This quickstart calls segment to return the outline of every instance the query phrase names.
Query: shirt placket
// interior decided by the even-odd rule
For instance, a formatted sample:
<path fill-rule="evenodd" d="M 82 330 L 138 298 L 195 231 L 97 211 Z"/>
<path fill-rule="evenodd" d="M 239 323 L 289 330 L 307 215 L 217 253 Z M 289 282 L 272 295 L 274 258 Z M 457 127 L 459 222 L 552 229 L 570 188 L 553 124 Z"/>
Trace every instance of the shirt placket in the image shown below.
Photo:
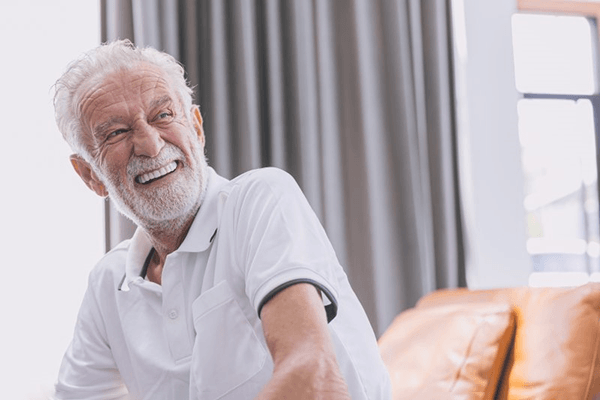
<path fill-rule="evenodd" d="M 192 352 L 192 343 L 188 334 L 187 319 L 185 315 L 184 291 L 181 277 L 182 263 L 182 254 L 174 253 L 166 257 L 162 275 L 163 295 L 162 315 L 163 323 L 170 351 L 174 361 L 177 362 L 191 356 Z"/>

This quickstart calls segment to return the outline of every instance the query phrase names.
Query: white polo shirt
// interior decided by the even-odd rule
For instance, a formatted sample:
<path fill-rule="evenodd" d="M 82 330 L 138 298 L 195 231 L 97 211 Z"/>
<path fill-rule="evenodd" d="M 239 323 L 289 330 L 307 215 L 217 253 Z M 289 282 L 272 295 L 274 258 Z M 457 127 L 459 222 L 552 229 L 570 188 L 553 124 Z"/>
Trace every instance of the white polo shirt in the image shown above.
<path fill-rule="evenodd" d="M 254 398 L 272 375 L 273 362 L 266 344 L 259 315 L 262 305 L 276 293 L 294 283 L 309 282 L 321 289 L 328 317 L 330 331 L 339 364 L 353 399 L 391 399 L 389 377 L 380 357 L 374 335 L 363 309 L 355 295 L 324 231 L 293 178 L 283 171 L 272 167 L 248 172 L 231 181 L 218 176 L 211 168 L 205 199 L 184 241 L 178 249 L 167 256 L 162 274 L 162 286 L 142 278 L 143 267 L 152 249 L 146 232 L 138 228 L 133 238 L 120 244 L 102 259 L 90 274 L 89 285 L 80 310 L 72 342 L 63 359 L 56 388 L 56 399 L 166 399 L 241 400 Z"/>

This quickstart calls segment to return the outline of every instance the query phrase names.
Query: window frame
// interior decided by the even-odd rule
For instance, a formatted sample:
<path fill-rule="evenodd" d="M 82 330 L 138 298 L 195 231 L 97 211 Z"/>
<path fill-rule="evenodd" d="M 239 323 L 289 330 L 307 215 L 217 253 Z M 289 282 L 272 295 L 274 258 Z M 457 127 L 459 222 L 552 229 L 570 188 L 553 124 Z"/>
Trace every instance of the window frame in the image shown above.
<path fill-rule="evenodd" d="M 600 43 L 600 2 L 596 2 L 573 0 L 517 0 L 517 12 L 523 12 L 540 13 L 556 15 L 577 16 L 593 19 L 596 33 L 596 48 L 593 49 L 596 60 L 595 70 L 598 86 L 600 86 L 600 60 L 598 58 Z M 590 95 L 578 94 L 529 93 L 524 92 L 520 92 L 523 99 L 545 99 L 568 100 L 576 101 L 584 99 L 589 100 L 592 106 L 593 114 L 596 152 L 596 166 L 599 178 L 596 187 L 599 200 L 600 198 L 600 92 L 599 87 L 596 87 L 596 93 Z M 588 257 L 585 258 L 589 276 L 593 273 Z M 586 230 L 588 230 L 588 217 L 586 212 L 585 218 Z"/>

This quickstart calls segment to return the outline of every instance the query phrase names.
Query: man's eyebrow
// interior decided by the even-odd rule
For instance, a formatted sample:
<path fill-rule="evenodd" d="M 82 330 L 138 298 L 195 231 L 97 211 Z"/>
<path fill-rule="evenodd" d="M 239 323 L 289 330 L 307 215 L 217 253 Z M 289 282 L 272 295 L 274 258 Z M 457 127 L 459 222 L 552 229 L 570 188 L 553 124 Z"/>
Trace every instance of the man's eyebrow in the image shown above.
<path fill-rule="evenodd" d="M 112 117 L 106 121 L 99 124 L 94 127 L 93 131 L 94 135 L 99 135 L 101 134 L 113 125 L 119 123 L 123 121 L 122 117 Z"/>
<path fill-rule="evenodd" d="M 152 101 L 150 105 L 152 109 L 172 102 L 172 98 L 168 95 L 164 95 Z"/>

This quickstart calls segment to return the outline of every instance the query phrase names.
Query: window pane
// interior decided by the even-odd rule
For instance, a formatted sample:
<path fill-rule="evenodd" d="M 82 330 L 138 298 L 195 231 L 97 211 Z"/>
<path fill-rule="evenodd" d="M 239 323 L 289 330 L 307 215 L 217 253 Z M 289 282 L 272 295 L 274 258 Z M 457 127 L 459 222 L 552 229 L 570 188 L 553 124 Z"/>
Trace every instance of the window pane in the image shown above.
<path fill-rule="evenodd" d="M 567 16 L 558 16 L 527 14 L 515 14 L 512 18 L 513 40 L 516 85 L 518 90 L 525 93 L 587 94 L 595 93 L 596 88 L 593 57 L 592 36 L 594 30 L 589 20 L 583 17 Z"/>
<path fill-rule="evenodd" d="M 529 238 L 527 248 L 534 260 L 534 271 L 598 271 L 599 242 L 598 197 L 593 112 L 591 103 L 587 100 L 572 101 L 568 100 L 522 100 L 518 102 L 519 126 L 519 136 L 522 147 L 522 158 L 526 184 L 524 205 L 527 211 L 527 222 Z"/>

